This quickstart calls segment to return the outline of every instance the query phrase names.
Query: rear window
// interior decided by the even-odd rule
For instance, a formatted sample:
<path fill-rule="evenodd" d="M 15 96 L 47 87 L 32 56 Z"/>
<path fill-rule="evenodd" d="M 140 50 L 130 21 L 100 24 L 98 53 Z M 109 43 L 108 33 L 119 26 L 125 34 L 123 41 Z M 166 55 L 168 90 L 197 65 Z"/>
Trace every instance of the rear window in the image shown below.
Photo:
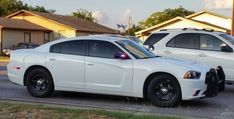
<path fill-rule="evenodd" d="M 77 41 L 68 41 L 56 44 L 52 46 L 51 45 L 50 52 L 55 53 L 67 54 L 76 55 L 85 55 L 85 46 L 84 41 L 80 40 L 75 40 Z"/>
<path fill-rule="evenodd" d="M 155 44 L 162 39 L 168 35 L 168 33 L 162 33 L 158 34 L 151 34 L 153 35 L 149 36 L 149 39 L 148 37 L 144 43 L 144 45 L 154 45 Z"/>
<path fill-rule="evenodd" d="M 169 47 L 184 48 L 193 49 L 197 49 L 197 45 L 199 41 L 199 34 L 191 33 L 182 33 L 184 34 L 180 34 L 176 36 L 169 41 L 166 46 Z"/>

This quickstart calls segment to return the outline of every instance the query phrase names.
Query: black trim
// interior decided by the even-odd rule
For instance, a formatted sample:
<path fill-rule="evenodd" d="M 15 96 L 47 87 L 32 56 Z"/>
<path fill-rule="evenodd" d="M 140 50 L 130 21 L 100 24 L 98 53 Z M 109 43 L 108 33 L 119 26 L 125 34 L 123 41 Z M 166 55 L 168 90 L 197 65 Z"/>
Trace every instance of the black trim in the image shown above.
<path fill-rule="evenodd" d="M 221 92 L 225 90 L 225 75 L 223 70 L 221 66 L 218 66 L 216 70 L 212 68 L 208 73 L 207 71 L 205 82 L 207 85 L 207 90 L 205 92 L 206 97 L 212 97 L 217 96 L 219 92 Z"/>

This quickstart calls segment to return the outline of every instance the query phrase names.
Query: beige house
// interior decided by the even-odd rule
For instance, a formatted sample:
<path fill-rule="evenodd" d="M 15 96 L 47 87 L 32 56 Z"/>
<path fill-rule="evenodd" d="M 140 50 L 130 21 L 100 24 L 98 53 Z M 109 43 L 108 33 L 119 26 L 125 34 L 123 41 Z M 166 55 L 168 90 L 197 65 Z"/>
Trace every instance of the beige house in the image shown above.
<path fill-rule="evenodd" d="M 202 11 L 191 15 L 184 18 L 180 17 L 175 17 L 177 18 L 172 19 L 156 25 L 146 29 L 136 32 L 136 36 L 143 40 L 144 40 L 152 33 L 158 31 L 162 29 L 167 29 L 186 28 L 191 28 L 204 29 L 202 28 L 211 29 L 227 33 L 230 33 L 231 29 L 231 18 L 220 15 L 207 11 Z"/>
<path fill-rule="evenodd" d="M 1 18 L 0 19 L 0 39 L 1 43 L 0 48 L 2 49 L 12 47 L 12 46 L 22 42 L 34 42 L 39 44 L 43 44 L 47 33 L 49 34 L 52 31 L 46 28 L 32 23 L 27 21 L 15 19 Z"/>
<path fill-rule="evenodd" d="M 74 17 L 61 15 L 45 13 L 28 11 L 24 10 L 22 10 L 11 14 L 4 18 L 0 18 L 0 48 L 2 52 L 2 49 L 12 47 L 18 43 L 23 42 L 30 42 L 34 43 L 41 44 L 54 40 L 62 38 L 73 37 L 94 34 L 118 34 L 119 32 L 117 31 L 99 24 L 91 22 L 77 18 Z"/>

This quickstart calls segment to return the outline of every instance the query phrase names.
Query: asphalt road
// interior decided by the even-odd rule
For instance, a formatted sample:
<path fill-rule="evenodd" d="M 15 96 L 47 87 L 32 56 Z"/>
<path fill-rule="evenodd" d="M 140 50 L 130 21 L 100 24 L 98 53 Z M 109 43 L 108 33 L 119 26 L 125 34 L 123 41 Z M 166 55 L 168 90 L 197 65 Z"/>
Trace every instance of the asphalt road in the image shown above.
<path fill-rule="evenodd" d="M 199 118 L 230 119 L 234 119 L 234 85 L 228 85 L 226 91 L 220 94 L 216 97 L 189 101 L 183 101 L 179 107 L 173 108 L 162 108 L 156 107 L 151 105 L 150 102 L 144 99 L 132 98 L 116 96 L 99 95 L 89 94 L 70 92 L 55 92 L 52 97 L 48 98 L 35 98 L 29 95 L 25 87 L 22 87 L 11 83 L 8 79 L 6 75 L 0 75 L 0 100 L 18 101 L 27 102 L 32 102 L 46 104 L 53 104 L 60 105 L 77 107 L 107 109 L 117 110 L 130 111 L 136 113 L 145 113 L 165 115 L 175 115 L 184 117 L 195 118 Z M 4 66 L 0 62 L 0 71 L 5 70 Z"/>

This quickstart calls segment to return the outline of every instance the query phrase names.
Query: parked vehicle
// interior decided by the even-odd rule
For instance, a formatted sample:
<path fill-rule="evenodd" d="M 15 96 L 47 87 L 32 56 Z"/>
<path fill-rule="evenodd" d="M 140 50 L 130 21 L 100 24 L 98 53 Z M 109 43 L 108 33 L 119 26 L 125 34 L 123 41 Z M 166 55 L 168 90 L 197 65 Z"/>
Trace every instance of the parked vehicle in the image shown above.
<path fill-rule="evenodd" d="M 172 58 L 183 59 L 195 61 L 199 63 L 203 63 L 208 65 L 212 67 L 222 66 L 226 75 L 227 84 L 228 83 L 234 83 L 234 55 L 233 51 L 234 47 L 234 38 L 231 36 L 222 32 L 216 32 L 212 30 L 206 29 L 188 29 L 184 28 L 186 29 L 165 29 L 158 32 L 156 32 L 149 36 L 148 39 L 144 42 L 144 46 L 149 47 L 152 52 L 160 56 L 164 56 Z"/>
<path fill-rule="evenodd" d="M 38 44 L 30 43 L 18 43 L 17 45 L 10 48 L 7 48 L 3 49 L 3 54 L 7 56 L 11 56 L 10 55 L 13 50 L 22 49 L 29 49 L 34 48 L 40 46 Z"/>
<path fill-rule="evenodd" d="M 165 107 L 175 106 L 179 104 L 181 100 L 189 100 L 199 98 L 216 96 L 218 92 L 224 90 L 224 75 L 220 66 L 216 72 L 214 69 L 210 69 L 206 66 L 199 64 L 155 56 L 155 55 L 136 43 L 124 38 L 108 36 L 84 36 L 68 39 L 58 40 L 45 44 L 34 49 L 23 49 L 12 52 L 10 61 L 7 67 L 8 72 L 8 76 L 11 82 L 27 87 L 28 92 L 33 96 L 38 97 L 46 97 L 51 95 L 55 90 L 66 91 L 71 91 L 92 93 L 127 96 L 147 98 L 155 105 Z"/>

